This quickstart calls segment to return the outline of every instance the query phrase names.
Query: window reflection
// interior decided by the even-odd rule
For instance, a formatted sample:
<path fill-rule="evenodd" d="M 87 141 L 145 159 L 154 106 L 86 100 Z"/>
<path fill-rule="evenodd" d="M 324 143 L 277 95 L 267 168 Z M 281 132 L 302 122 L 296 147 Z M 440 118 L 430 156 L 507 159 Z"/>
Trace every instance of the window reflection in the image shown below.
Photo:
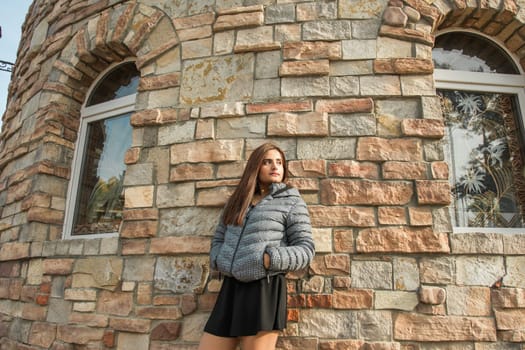
<path fill-rule="evenodd" d="M 80 185 L 77 197 L 73 231 L 73 235 L 117 232 L 121 221 L 124 202 L 122 190 L 125 170 L 124 156 L 127 149 L 131 146 L 132 130 L 130 123 L 130 113 L 115 117 L 96 121 L 88 123 L 85 151 L 81 174 Z"/>
<path fill-rule="evenodd" d="M 97 104 L 136 93 L 139 81 L 139 76 L 134 63 L 129 62 L 119 66 L 110 72 L 96 87 L 90 97 L 86 105 L 89 106 Z"/>
<path fill-rule="evenodd" d="M 512 95 L 446 90 L 437 91 L 441 99 L 448 136 L 446 159 L 451 169 L 451 178 L 454 201 L 451 212 L 455 226 L 470 227 L 499 227 L 504 228 L 523 227 L 523 220 L 516 190 L 516 176 L 521 176 L 519 167 L 516 167 L 517 160 L 521 159 L 520 140 L 515 135 L 509 134 L 509 130 L 516 130 L 515 117 L 512 112 Z"/>
<path fill-rule="evenodd" d="M 435 68 L 452 70 L 489 73 L 514 74 L 519 74 L 517 67 L 515 67 L 506 53 L 490 41 L 482 37 L 469 33 L 453 32 L 439 35 L 435 41 L 435 46 L 432 53 Z"/>

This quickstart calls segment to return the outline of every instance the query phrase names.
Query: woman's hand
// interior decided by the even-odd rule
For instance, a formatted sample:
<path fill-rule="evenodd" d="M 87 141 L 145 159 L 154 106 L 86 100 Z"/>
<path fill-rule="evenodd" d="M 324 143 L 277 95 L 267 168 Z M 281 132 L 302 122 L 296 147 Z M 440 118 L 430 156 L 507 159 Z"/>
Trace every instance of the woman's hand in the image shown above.
<path fill-rule="evenodd" d="M 269 254 L 265 252 L 263 256 L 263 264 L 265 269 L 269 269 L 270 265 L 270 256 Z"/>

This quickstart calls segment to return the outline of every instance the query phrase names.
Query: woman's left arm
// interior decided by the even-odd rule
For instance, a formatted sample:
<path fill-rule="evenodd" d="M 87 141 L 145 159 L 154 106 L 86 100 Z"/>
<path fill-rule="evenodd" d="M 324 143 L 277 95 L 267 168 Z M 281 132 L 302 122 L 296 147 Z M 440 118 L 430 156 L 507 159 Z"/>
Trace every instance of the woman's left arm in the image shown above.
<path fill-rule="evenodd" d="M 294 271 L 302 269 L 308 266 L 314 257 L 315 251 L 314 242 L 312 236 L 310 219 L 306 204 L 302 198 L 299 198 L 288 214 L 286 222 L 285 234 L 288 244 L 286 247 L 267 247 L 266 252 L 270 258 L 269 270 L 274 271 Z"/>

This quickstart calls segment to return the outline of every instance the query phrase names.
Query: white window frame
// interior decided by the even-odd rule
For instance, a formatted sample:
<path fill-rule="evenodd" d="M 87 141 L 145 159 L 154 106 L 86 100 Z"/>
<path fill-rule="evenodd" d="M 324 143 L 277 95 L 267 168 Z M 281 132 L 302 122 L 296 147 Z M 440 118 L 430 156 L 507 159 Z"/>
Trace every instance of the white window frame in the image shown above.
<path fill-rule="evenodd" d="M 436 89 L 451 90 L 458 90 L 482 92 L 511 94 L 517 97 L 520 110 L 521 123 L 525 126 L 525 77 L 521 71 L 521 75 L 502 74 L 490 73 L 482 73 L 462 71 L 435 69 L 434 76 Z M 453 233 L 489 233 L 524 234 L 525 228 L 497 228 L 475 227 L 459 227 L 453 226 Z"/>
<path fill-rule="evenodd" d="M 119 232 L 99 233 L 76 235 L 72 235 L 76 203 L 77 202 L 82 165 L 86 146 L 87 131 L 89 123 L 114 117 L 135 111 L 135 103 L 137 94 L 136 93 L 91 106 L 86 107 L 84 102 L 80 112 L 81 118 L 74 154 L 72 162 L 71 175 L 67 192 L 64 223 L 62 237 L 64 239 L 92 239 L 118 236 Z M 111 71 L 116 67 L 126 62 L 124 61 L 109 67 L 100 74 L 100 78 L 93 83 L 86 96 L 90 97 L 93 91 L 97 87 L 98 82 L 106 78 L 107 73 Z"/>

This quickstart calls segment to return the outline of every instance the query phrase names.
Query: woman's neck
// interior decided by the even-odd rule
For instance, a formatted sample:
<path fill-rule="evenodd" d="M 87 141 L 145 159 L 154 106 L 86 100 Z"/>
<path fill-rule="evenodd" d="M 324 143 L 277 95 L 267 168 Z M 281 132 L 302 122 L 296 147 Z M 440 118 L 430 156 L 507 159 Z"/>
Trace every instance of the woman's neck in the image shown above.
<path fill-rule="evenodd" d="M 270 192 L 270 187 L 269 185 L 265 186 L 261 185 L 259 187 L 259 191 L 260 195 L 264 197 L 265 196 Z"/>

